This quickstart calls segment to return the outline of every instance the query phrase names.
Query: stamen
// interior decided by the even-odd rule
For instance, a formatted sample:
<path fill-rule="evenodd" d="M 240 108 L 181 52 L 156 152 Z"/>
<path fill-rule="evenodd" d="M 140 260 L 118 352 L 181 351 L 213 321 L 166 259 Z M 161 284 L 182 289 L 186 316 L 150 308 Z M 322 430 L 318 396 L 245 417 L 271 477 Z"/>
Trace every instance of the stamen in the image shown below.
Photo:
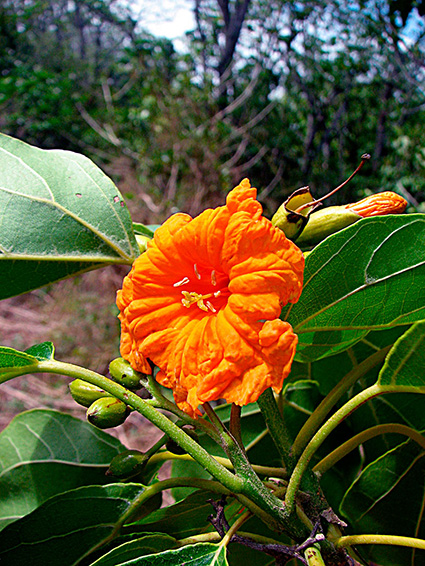
<path fill-rule="evenodd" d="M 221 295 L 221 291 L 220 290 L 218 291 L 213 293 L 213 296 L 216 298 Z"/>
<path fill-rule="evenodd" d="M 201 278 L 201 277 L 198 271 L 197 265 L 195 263 L 194 266 L 194 271 L 197 278 L 199 281 Z"/>
<path fill-rule="evenodd" d="M 183 279 L 173 284 L 173 287 L 179 287 L 186 284 L 190 282 L 190 279 L 188 277 L 184 277 Z"/>
<path fill-rule="evenodd" d="M 213 305 L 208 301 L 206 301 L 206 306 L 214 313 L 216 313 L 217 312 Z"/>
<path fill-rule="evenodd" d="M 217 284 L 216 274 L 215 270 L 212 270 L 211 275 L 211 282 L 213 286 L 216 286 Z"/>
<path fill-rule="evenodd" d="M 204 300 L 220 295 L 220 290 L 216 293 L 211 293 L 203 295 L 193 292 L 182 291 L 183 299 L 181 299 L 181 303 L 188 309 L 192 304 L 196 303 L 197 306 L 202 310 L 206 312 L 209 310 L 214 313 L 217 312 L 213 305 L 207 300 L 205 305 Z"/>

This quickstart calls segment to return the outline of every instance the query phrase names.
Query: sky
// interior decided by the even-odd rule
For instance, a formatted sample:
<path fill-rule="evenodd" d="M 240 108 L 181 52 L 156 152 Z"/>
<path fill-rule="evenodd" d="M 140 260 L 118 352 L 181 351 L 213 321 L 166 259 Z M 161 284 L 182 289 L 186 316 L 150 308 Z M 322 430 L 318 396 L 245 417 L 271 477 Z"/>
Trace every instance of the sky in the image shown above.
<path fill-rule="evenodd" d="M 194 0 L 135 0 L 134 5 L 135 11 L 139 16 L 140 25 L 156 36 L 160 36 L 175 40 L 183 37 L 185 32 L 194 29 L 195 25 L 193 10 Z"/>

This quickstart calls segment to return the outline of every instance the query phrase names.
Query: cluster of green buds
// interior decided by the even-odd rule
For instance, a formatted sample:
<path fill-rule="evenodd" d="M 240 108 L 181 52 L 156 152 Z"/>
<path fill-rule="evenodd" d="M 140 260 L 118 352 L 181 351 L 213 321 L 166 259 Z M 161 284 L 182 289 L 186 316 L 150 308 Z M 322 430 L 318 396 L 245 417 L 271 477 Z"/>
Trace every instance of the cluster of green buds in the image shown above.
<path fill-rule="evenodd" d="M 122 401 L 112 396 L 107 392 L 102 389 L 80 379 L 76 379 L 69 384 L 69 388 L 72 396 L 77 403 L 87 408 L 87 420 L 92 424 L 99 428 L 104 429 L 118 426 L 124 423 L 132 410 Z M 134 370 L 128 362 L 122 358 L 117 358 L 110 363 L 109 368 L 110 375 L 115 382 L 130 390 L 135 391 L 142 387 L 141 381 L 142 375 Z"/>
<path fill-rule="evenodd" d="M 364 154 L 360 164 L 350 177 L 326 196 L 316 200 L 312 197 L 309 187 L 300 188 L 292 194 L 279 208 L 272 219 L 272 224 L 282 230 L 289 239 L 295 242 L 302 248 L 309 248 L 316 245 L 329 236 L 364 218 L 378 215 L 397 214 L 404 212 L 407 206 L 407 201 L 399 195 L 391 191 L 387 191 L 371 195 L 358 202 L 340 206 L 332 206 L 316 210 L 324 199 L 332 195 L 346 184 L 360 169 L 371 156 Z"/>

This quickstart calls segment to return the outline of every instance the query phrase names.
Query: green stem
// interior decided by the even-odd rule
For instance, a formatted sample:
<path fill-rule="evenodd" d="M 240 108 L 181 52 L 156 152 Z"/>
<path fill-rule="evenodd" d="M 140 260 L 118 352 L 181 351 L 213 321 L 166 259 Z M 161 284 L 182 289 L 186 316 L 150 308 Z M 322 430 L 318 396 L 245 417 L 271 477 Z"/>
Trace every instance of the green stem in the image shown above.
<path fill-rule="evenodd" d="M 288 432 L 276 402 L 272 389 L 268 387 L 258 399 L 257 403 L 260 409 L 268 429 L 286 469 L 291 472 L 293 468 L 293 460 L 290 455 L 291 445 L 291 441 L 289 437 Z"/>
<path fill-rule="evenodd" d="M 161 451 L 153 455 L 149 460 L 149 464 L 154 464 L 171 460 L 191 461 L 195 461 L 192 456 L 185 454 L 180 455 L 167 451 Z M 250 464 L 256 473 L 267 477 L 282 478 L 287 478 L 286 471 L 280 468 Z M 213 456 L 215 460 L 229 470 L 234 470 L 234 466 L 229 459 L 217 456 Z"/>
<path fill-rule="evenodd" d="M 190 424 L 196 428 L 201 429 L 209 435 L 215 442 L 219 442 L 219 438 L 213 426 L 207 421 L 203 419 L 196 419 L 192 418 L 175 404 L 165 397 L 162 393 L 159 385 L 154 378 L 153 373 L 147 376 L 147 388 L 154 398 L 156 403 L 155 407 L 168 411 L 177 416 L 186 424 Z"/>
<path fill-rule="evenodd" d="M 425 540 L 410 537 L 390 535 L 361 534 L 363 535 L 358 535 L 344 536 L 338 539 L 335 544 L 338 547 L 346 547 L 361 544 L 377 544 L 398 546 L 402 546 L 421 549 L 425 549 Z"/>
<path fill-rule="evenodd" d="M 407 436 L 419 444 L 425 451 L 425 438 L 418 432 L 408 426 L 396 423 L 383 424 L 372 427 L 358 434 L 351 438 L 329 454 L 313 467 L 313 471 L 321 475 L 325 473 L 341 459 L 366 441 L 379 435 L 391 433 L 401 434 Z"/>
<path fill-rule="evenodd" d="M 282 532 L 286 527 L 294 538 L 302 538 L 305 534 L 305 525 L 299 520 L 297 516 L 289 518 L 283 503 L 264 485 L 253 469 L 245 453 L 231 434 L 215 413 L 209 404 L 205 403 L 203 407 L 211 421 L 221 436 L 222 446 L 233 465 L 236 473 L 238 477 L 244 478 L 245 482 L 242 492 L 237 496 L 238 500 L 242 502 L 240 495 L 247 498 L 248 502 L 244 504 L 255 514 L 261 516 L 264 521 L 275 530 Z M 256 511 L 252 506 L 252 503 L 256 507 Z"/>
<path fill-rule="evenodd" d="M 373 354 L 350 371 L 331 391 L 322 401 L 307 420 L 299 432 L 292 446 L 292 453 L 295 457 L 299 456 L 320 426 L 326 418 L 328 414 L 342 396 L 365 374 L 384 360 L 387 353 L 391 346 L 388 346 Z"/>
<path fill-rule="evenodd" d="M 93 371 L 71 364 L 52 360 L 47 361 L 40 361 L 36 367 L 37 372 L 55 373 L 81 379 L 99 387 L 126 403 L 141 414 L 176 442 L 215 478 L 231 491 L 238 492 L 242 490 L 245 483 L 243 479 L 236 476 L 230 472 L 219 463 L 203 448 L 194 440 L 159 411 L 147 403 L 137 395 L 109 379 Z"/>
<path fill-rule="evenodd" d="M 160 439 L 145 452 L 145 456 L 151 457 L 157 453 L 168 440 L 168 435 L 163 435 Z"/>
<path fill-rule="evenodd" d="M 331 416 L 312 438 L 301 455 L 293 471 L 286 491 L 285 502 L 288 512 L 292 512 L 295 504 L 295 498 L 303 476 L 312 457 L 330 433 L 352 412 L 367 401 L 381 394 L 385 391 L 378 383 L 361 392 L 350 400 Z"/>
<path fill-rule="evenodd" d="M 176 442 L 245 506 L 258 516 L 276 532 L 288 532 L 291 537 L 301 541 L 306 538 L 306 528 L 296 516 L 289 518 L 288 514 L 282 501 L 275 497 L 263 484 L 237 443 L 227 431 L 220 434 L 227 453 L 233 464 L 236 474 L 232 473 L 211 456 L 208 452 L 181 429 L 158 410 L 134 393 L 109 379 L 95 372 L 79 366 L 54 360 L 42 360 L 30 368 L 30 373 L 53 373 L 81 379 L 103 389 L 136 410 Z M 18 375 L 28 374 L 28 368 L 21 369 Z"/>

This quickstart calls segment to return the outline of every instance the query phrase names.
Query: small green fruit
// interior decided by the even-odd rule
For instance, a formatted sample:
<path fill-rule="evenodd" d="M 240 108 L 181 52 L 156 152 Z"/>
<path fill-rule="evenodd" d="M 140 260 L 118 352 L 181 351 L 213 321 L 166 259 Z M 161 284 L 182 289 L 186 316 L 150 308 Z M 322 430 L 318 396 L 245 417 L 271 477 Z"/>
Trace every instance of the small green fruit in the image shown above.
<path fill-rule="evenodd" d="M 130 363 L 122 358 L 116 358 L 110 363 L 109 368 L 110 373 L 113 380 L 126 388 L 136 390 L 141 388 L 140 380 L 144 375 L 136 371 L 131 367 Z"/>
<path fill-rule="evenodd" d="M 90 407 L 91 404 L 98 399 L 104 397 L 110 397 L 110 395 L 102 389 L 89 383 L 79 379 L 76 379 L 69 384 L 70 393 L 75 401 L 79 404 L 85 407 Z"/>
<path fill-rule="evenodd" d="M 99 428 L 104 429 L 118 426 L 124 423 L 124 422 L 131 411 L 129 407 L 120 400 L 110 396 L 97 399 L 91 404 L 87 411 L 87 418 L 90 423 Z"/>
<path fill-rule="evenodd" d="M 119 454 L 113 458 L 105 475 L 111 475 L 120 479 L 126 479 L 134 477 L 143 471 L 149 459 L 149 456 L 137 450 L 128 450 Z"/>

